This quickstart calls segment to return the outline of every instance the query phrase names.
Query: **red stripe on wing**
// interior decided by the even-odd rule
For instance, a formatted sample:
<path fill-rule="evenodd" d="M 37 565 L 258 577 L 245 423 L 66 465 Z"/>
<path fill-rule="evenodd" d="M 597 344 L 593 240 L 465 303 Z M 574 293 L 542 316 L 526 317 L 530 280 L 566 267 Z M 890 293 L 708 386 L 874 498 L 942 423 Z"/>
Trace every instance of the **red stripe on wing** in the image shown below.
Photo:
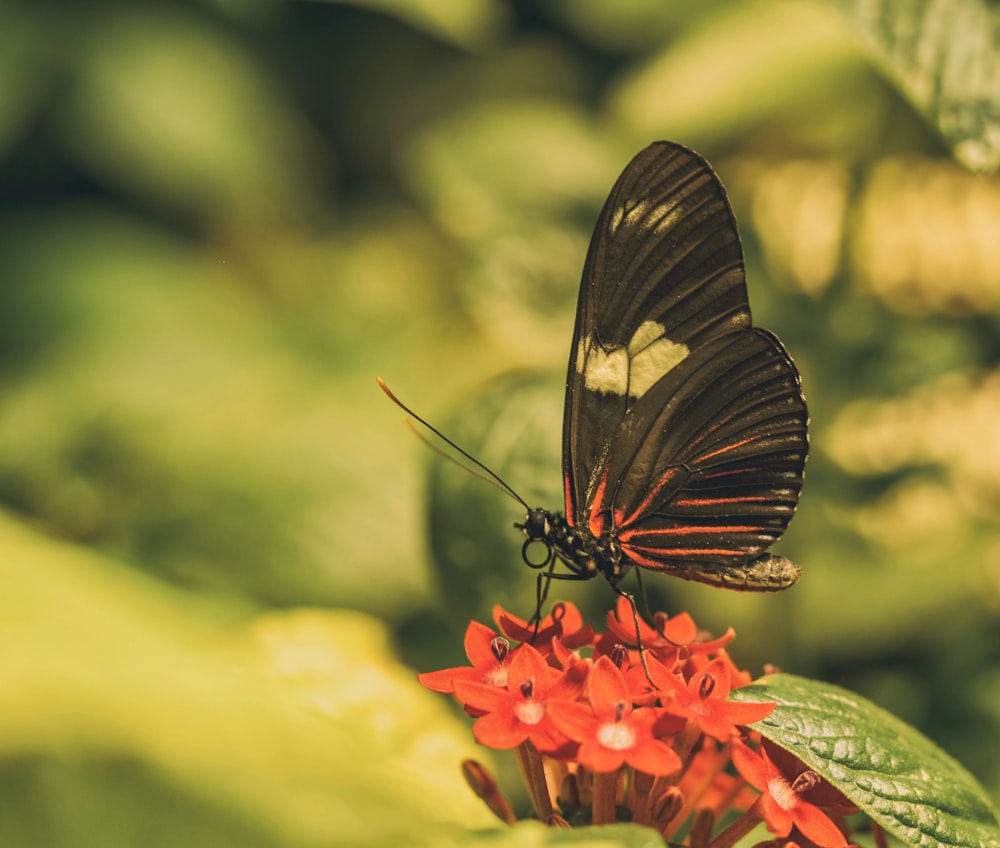
<path fill-rule="evenodd" d="M 636 536 L 647 537 L 670 537 L 697 534 L 704 534 L 717 535 L 725 533 L 759 533 L 763 529 L 758 525 L 680 525 L 676 527 L 668 528 L 626 530 L 618 535 L 623 545 Z"/>
<path fill-rule="evenodd" d="M 765 470 L 762 466 L 743 466 L 733 469 L 718 469 L 708 470 L 700 472 L 698 479 L 701 483 L 708 481 L 713 481 L 728 477 L 747 478 L 753 475 L 758 474 Z"/>
<path fill-rule="evenodd" d="M 710 453 L 699 456 L 697 460 L 699 464 L 728 452 L 763 439 L 765 437 L 759 436 L 753 436 L 723 446 Z"/>
<path fill-rule="evenodd" d="M 616 526 L 621 527 L 634 523 L 640 516 L 646 512 L 662 491 L 676 476 L 683 469 L 676 466 L 667 469 L 649 493 L 626 518 L 623 511 L 616 511 L 615 516 Z"/>
<path fill-rule="evenodd" d="M 717 548 L 713 549 L 687 549 L 683 548 L 667 549 L 650 549 L 623 545 L 622 550 L 634 564 L 653 570 L 668 570 L 669 566 L 662 561 L 664 557 L 680 559 L 710 556 L 731 558 L 735 560 L 747 559 L 746 551 Z M 654 554 L 656 558 L 645 555 L 648 553 Z"/>
<path fill-rule="evenodd" d="M 746 503 L 770 503 L 774 501 L 774 498 L 767 496 L 743 496 L 741 497 L 690 498 L 681 499 L 673 501 L 671 505 L 677 507 L 719 506 L 724 505 Z"/>
<path fill-rule="evenodd" d="M 565 513 L 566 522 L 569 527 L 576 527 L 575 506 L 573 501 L 572 482 L 569 474 L 564 473 L 564 491 Z"/>

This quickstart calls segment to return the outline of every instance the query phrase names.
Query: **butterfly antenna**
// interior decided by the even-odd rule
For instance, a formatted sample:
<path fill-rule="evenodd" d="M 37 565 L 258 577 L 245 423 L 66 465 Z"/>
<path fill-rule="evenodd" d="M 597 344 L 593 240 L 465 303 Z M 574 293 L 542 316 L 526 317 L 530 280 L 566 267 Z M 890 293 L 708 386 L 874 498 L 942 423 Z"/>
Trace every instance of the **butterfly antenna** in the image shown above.
<path fill-rule="evenodd" d="M 476 478 L 492 486 L 505 494 L 512 496 L 523 506 L 527 509 L 525 503 L 501 480 L 498 484 L 495 473 L 486 468 L 490 476 L 461 463 L 453 456 L 431 441 L 422 433 L 418 431 L 411 421 L 407 420 L 406 423 L 411 433 L 421 441 L 427 447 L 436 454 Z M 457 450 L 462 450 L 449 441 L 448 443 Z M 441 434 L 437 433 L 439 437 L 444 438 Z"/>
<path fill-rule="evenodd" d="M 379 386 L 391 401 L 412 418 L 421 424 L 445 443 L 483 472 L 483 473 L 463 465 L 456 459 L 432 443 L 410 424 L 411 431 L 436 453 L 476 477 L 495 486 L 511 497 L 527 510 L 531 510 L 527 504 L 501 477 L 446 436 L 397 398 L 394 394 L 380 377 L 376 377 Z"/>

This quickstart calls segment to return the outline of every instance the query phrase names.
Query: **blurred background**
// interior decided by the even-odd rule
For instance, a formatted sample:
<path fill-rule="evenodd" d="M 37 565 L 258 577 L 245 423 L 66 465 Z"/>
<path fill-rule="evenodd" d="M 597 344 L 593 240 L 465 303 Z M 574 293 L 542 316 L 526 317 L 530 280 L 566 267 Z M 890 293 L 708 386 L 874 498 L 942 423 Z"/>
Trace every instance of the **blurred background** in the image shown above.
<path fill-rule="evenodd" d="M 705 629 L 737 628 L 733 657 L 756 674 L 764 663 L 850 687 L 923 730 L 1000 796 L 1000 236 L 998 7 L 983 0 L 912 2 L 502 0 L 174 0 L 80 4 L 0 0 L 0 778 L 0 846 L 316 845 L 471 844 L 465 829 L 491 825 L 457 775 L 460 758 L 479 755 L 463 716 L 416 684 L 414 673 L 464 663 L 461 636 L 470 617 L 488 622 L 494 602 L 526 617 L 533 611 L 534 575 L 521 564 L 517 503 L 439 459 L 409 434 L 374 382 L 376 376 L 535 503 L 559 510 L 563 383 L 583 258 L 598 209 L 628 159 L 653 139 L 670 138 L 706 155 L 727 186 L 742 230 L 755 323 L 778 332 L 800 367 L 812 417 L 810 463 L 798 515 L 776 549 L 804 566 L 800 584 L 780 596 L 746 596 L 655 577 L 647 580 L 656 608 L 689 611 Z M 599 581 L 553 589 L 599 619 L 615 601 L 609 587 Z"/>

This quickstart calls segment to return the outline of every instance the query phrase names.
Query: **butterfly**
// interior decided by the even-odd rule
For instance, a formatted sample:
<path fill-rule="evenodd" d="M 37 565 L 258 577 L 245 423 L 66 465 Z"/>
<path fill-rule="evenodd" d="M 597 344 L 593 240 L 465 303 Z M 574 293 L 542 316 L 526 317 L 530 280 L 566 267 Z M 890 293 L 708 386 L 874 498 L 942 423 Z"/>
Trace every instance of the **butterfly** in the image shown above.
<path fill-rule="evenodd" d="M 740 237 L 723 185 L 705 159 L 681 145 L 658 141 L 636 155 L 616 181 L 599 215 L 585 261 L 567 373 L 563 433 L 564 512 L 530 507 L 499 477 L 444 436 L 446 442 L 486 472 L 526 509 L 525 521 L 514 525 L 524 533 L 522 559 L 539 573 L 539 610 L 548 586 L 541 578 L 581 580 L 602 576 L 635 607 L 634 599 L 617 585 L 633 567 L 736 590 L 776 591 L 794 584 L 802 569 L 786 558 L 766 553 L 792 520 L 801 490 L 808 445 L 808 415 L 797 368 L 776 335 L 752 325 Z M 438 432 L 400 402 L 379 379 L 388 397 L 440 436 Z"/>
<path fill-rule="evenodd" d="M 522 557 L 535 569 L 563 562 L 572 580 L 603 576 L 614 586 L 633 567 L 732 589 L 770 591 L 788 588 L 802 572 L 791 560 L 765 552 L 783 533 L 797 508 L 808 447 L 808 413 L 796 366 L 776 335 L 752 325 L 740 237 L 724 188 L 709 164 L 695 152 L 674 143 L 656 142 L 635 156 L 618 178 L 598 218 L 584 265 L 566 383 L 563 434 L 564 513 L 531 508 L 518 526 L 526 536 Z M 532 559 L 530 549 L 541 544 L 545 556 Z"/>

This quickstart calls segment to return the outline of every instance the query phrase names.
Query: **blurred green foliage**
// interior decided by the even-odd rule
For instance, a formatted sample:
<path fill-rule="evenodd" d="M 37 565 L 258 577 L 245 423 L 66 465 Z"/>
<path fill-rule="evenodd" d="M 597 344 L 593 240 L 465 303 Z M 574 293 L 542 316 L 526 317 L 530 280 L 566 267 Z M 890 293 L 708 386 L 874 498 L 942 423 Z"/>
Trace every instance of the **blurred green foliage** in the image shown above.
<path fill-rule="evenodd" d="M 474 751 L 465 721 L 414 682 L 413 671 L 461 663 L 461 630 L 497 601 L 530 613 L 535 579 L 520 562 L 516 503 L 429 454 L 404 428 L 373 382 L 376 374 L 534 501 L 558 508 L 561 392 L 582 259 L 597 210 L 622 166 L 653 138 L 671 138 L 708 155 L 729 188 L 743 232 L 755 321 L 778 332 L 800 365 L 813 418 L 812 451 L 800 512 L 778 550 L 804 565 L 802 583 L 781 597 L 752 597 L 652 579 L 655 602 L 717 631 L 737 626 L 736 658 L 756 671 L 767 661 L 855 689 L 924 730 L 1000 794 L 1000 327 L 1000 181 L 962 169 L 994 170 L 1000 147 L 1000 11 L 985 0 L 939 2 L 568 0 L 358 0 L 354 3 L 229 0 L 81 4 L 0 1 L 0 677 L 0 781 L 10 802 L 0 814 L 2 846 L 475 844 L 467 829 L 491 825 L 458 777 L 458 760 Z M 610 608 L 611 592 L 600 585 L 557 587 L 595 616 Z M 555 837 L 528 826 L 511 844 L 544 844 Z"/>

